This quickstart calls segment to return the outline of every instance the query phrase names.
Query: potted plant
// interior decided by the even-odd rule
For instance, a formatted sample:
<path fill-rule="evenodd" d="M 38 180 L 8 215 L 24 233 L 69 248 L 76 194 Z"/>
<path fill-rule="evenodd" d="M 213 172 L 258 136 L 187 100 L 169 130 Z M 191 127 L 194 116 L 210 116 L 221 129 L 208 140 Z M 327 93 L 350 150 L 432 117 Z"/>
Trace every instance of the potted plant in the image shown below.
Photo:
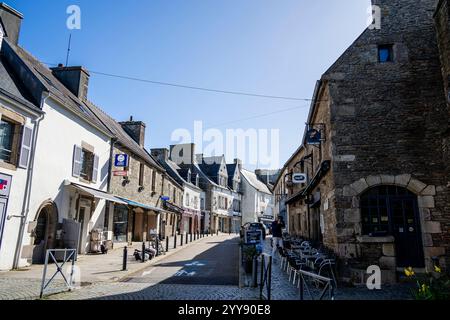
<path fill-rule="evenodd" d="M 244 268 L 246 273 L 248 274 L 252 273 L 253 267 L 253 263 L 254 257 L 258 256 L 258 252 L 257 251 L 256 246 L 252 245 L 250 246 L 245 246 L 243 251 L 244 257 Z"/>

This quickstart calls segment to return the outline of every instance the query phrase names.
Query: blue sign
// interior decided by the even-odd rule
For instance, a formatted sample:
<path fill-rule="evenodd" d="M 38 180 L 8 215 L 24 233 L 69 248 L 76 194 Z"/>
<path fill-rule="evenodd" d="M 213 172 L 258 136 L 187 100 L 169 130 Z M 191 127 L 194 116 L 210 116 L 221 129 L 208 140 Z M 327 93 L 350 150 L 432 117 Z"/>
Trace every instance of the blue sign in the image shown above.
<path fill-rule="evenodd" d="M 115 155 L 115 166 L 118 167 L 128 167 L 129 161 L 129 156 L 126 154 L 119 154 Z"/>
<path fill-rule="evenodd" d="M 165 201 L 169 201 L 170 199 L 170 197 L 166 196 L 161 196 L 161 200 Z"/>
<path fill-rule="evenodd" d="M 320 145 L 322 141 L 322 139 L 321 132 L 315 129 L 312 129 L 307 132 L 306 141 L 308 145 Z"/>

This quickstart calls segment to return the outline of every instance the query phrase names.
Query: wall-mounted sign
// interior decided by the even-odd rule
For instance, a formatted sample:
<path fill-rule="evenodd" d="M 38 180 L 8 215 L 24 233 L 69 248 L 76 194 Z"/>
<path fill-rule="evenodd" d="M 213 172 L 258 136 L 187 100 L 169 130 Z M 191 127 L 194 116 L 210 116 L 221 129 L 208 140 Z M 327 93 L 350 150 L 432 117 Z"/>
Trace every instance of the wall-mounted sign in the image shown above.
<path fill-rule="evenodd" d="M 296 173 L 298 174 L 293 174 L 292 178 L 292 182 L 295 184 L 303 184 L 307 183 L 307 175 L 302 173 Z"/>
<path fill-rule="evenodd" d="M 169 201 L 170 199 L 170 197 L 166 196 L 161 196 L 161 200 L 165 201 Z"/>
<path fill-rule="evenodd" d="M 306 137 L 306 141 L 308 145 L 320 145 L 322 141 L 322 136 L 320 131 L 316 129 L 310 129 L 307 133 Z"/>
<path fill-rule="evenodd" d="M 9 197 L 11 184 L 12 178 L 11 176 L 3 174 L 0 174 L 0 196 L 7 197 Z"/>
<path fill-rule="evenodd" d="M 115 166 L 118 167 L 128 167 L 129 163 L 129 156 L 126 154 L 119 154 L 115 155 Z"/>
<path fill-rule="evenodd" d="M 128 176 L 128 171 L 124 171 L 123 170 L 119 171 L 113 171 L 113 175 L 115 176 L 124 177 Z"/>

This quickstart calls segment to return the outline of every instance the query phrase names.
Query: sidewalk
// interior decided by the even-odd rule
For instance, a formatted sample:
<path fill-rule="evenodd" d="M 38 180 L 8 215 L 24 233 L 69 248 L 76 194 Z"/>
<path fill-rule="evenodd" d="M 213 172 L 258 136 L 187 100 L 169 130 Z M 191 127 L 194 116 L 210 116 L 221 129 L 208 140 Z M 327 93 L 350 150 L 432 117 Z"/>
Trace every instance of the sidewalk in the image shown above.
<path fill-rule="evenodd" d="M 335 300 L 410 300 L 413 298 L 410 291 L 411 285 L 402 283 L 400 284 L 382 285 L 382 290 L 370 290 L 364 286 L 346 287 L 342 284 L 338 284 L 338 288 L 335 291 Z M 284 271 L 280 268 L 280 259 L 277 254 L 272 266 L 272 300 L 300 300 L 300 290 L 298 287 L 298 282 L 294 285 L 292 281 L 289 281 L 289 274 Z M 270 237 L 265 242 L 264 251 L 267 254 L 271 254 L 271 249 Z M 313 299 L 318 299 L 321 291 L 311 287 L 311 291 L 317 294 Z M 311 300 L 311 298 L 306 291 L 305 294 L 305 300 Z"/>
<path fill-rule="evenodd" d="M 135 249 L 142 250 L 142 243 L 134 243 L 133 246 L 128 247 L 127 258 L 127 271 L 122 271 L 123 257 L 123 247 L 112 249 L 105 255 L 79 255 L 76 264 L 80 271 L 82 287 L 90 285 L 94 283 L 109 282 L 116 282 L 130 275 L 158 262 L 162 259 L 174 253 L 189 247 L 202 240 L 208 238 L 207 236 L 190 242 L 186 245 L 186 240 L 184 236 L 183 246 L 180 246 L 180 237 L 177 235 L 177 246 L 174 250 L 174 237 L 170 238 L 169 243 L 169 251 L 149 261 L 144 262 L 136 261 L 133 255 Z M 43 273 L 44 265 L 34 265 L 19 270 L 0 272 L 0 300 L 33 300 L 39 298 L 40 289 Z M 45 292 L 46 295 L 68 291 L 60 275 L 58 275 L 53 282 Z M 47 271 L 47 280 L 56 272 L 56 265 L 49 265 Z M 165 241 L 163 241 L 164 251 L 166 247 Z M 208 237 L 216 237 L 211 235 Z M 69 266 L 67 264 L 64 269 Z"/>

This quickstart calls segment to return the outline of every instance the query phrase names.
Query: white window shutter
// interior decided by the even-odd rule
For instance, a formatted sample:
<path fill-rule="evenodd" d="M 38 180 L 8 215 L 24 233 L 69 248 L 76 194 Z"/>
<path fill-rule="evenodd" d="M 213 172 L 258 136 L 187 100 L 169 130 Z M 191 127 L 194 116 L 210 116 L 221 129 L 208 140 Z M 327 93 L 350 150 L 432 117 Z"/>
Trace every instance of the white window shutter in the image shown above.
<path fill-rule="evenodd" d="M 95 183 L 97 182 L 98 176 L 99 157 L 98 155 L 94 155 L 94 160 L 92 176 L 92 182 Z"/>
<path fill-rule="evenodd" d="M 32 147 L 33 132 L 33 128 L 28 126 L 24 126 L 22 138 L 21 150 L 20 152 L 19 163 L 19 167 L 24 169 L 28 168 L 29 163 L 31 155 Z"/>
<path fill-rule="evenodd" d="M 73 164 L 73 174 L 72 172 L 73 177 L 79 178 L 80 176 L 81 168 L 82 162 L 81 164 L 82 152 L 82 148 L 79 146 L 75 145 L 74 147 Z"/>

